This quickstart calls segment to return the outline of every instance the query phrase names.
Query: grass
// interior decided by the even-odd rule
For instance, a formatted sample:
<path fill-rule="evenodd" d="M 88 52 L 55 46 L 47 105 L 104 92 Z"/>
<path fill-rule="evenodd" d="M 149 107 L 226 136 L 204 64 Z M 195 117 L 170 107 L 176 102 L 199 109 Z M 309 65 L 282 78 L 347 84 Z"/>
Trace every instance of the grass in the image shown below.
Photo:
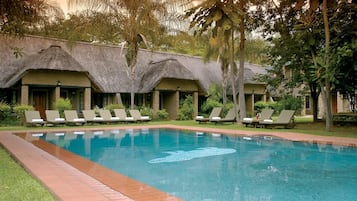
<path fill-rule="evenodd" d="M 0 192 L 0 200 L 5 201 L 21 200 L 22 201 L 31 201 L 35 200 L 42 201 L 48 201 L 55 200 L 51 193 L 35 179 L 30 175 L 12 158 L 10 156 L 7 151 L 0 146 Z"/>

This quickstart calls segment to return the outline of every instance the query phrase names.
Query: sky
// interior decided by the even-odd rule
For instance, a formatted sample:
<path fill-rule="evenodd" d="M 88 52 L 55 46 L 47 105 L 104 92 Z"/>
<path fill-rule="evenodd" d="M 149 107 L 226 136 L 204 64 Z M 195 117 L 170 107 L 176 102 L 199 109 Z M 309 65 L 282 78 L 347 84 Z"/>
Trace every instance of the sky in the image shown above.
<path fill-rule="evenodd" d="M 67 1 L 69 0 L 51 0 L 55 2 L 56 2 L 57 6 L 58 4 L 64 12 L 66 14 L 68 14 L 68 12 L 72 12 L 74 11 L 73 9 L 71 10 L 68 9 Z M 195 6 L 199 4 L 198 3 L 202 0 L 192 0 L 192 4 Z"/>
<path fill-rule="evenodd" d="M 60 6 L 62 10 L 66 13 L 68 12 L 67 5 L 67 0 L 56 0 L 56 3 Z"/>
<path fill-rule="evenodd" d="M 66 17 L 70 17 L 67 15 L 70 13 L 72 13 L 78 10 L 78 7 L 77 9 L 73 9 L 73 7 L 70 11 L 68 8 L 68 0 L 49 0 L 50 2 L 52 1 L 56 3 L 63 11 Z M 177 29 L 187 29 L 188 25 L 189 24 L 184 23 L 180 23 L 180 21 L 178 21 L 174 23 L 176 27 L 177 26 L 181 27 Z M 195 5 L 196 5 L 202 0 L 192 0 L 192 4 Z M 172 26 L 172 23 L 168 22 L 169 23 L 163 23 L 167 26 Z M 178 20 L 177 17 L 176 20 Z"/>

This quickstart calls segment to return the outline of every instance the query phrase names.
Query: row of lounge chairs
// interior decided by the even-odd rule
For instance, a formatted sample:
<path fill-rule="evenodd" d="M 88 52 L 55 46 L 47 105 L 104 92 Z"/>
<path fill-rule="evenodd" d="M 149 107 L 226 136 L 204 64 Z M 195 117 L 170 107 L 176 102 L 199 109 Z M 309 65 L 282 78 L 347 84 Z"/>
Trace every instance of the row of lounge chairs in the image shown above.
<path fill-rule="evenodd" d="M 250 126 L 255 127 L 259 127 L 272 128 L 278 126 L 282 126 L 286 128 L 293 128 L 295 125 L 294 118 L 295 110 L 282 110 L 277 120 L 275 121 L 272 120 L 272 116 L 274 112 L 274 110 L 270 109 L 263 109 L 259 117 L 255 118 L 243 118 L 242 122 L 246 127 Z M 236 121 L 236 116 L 237 116 L 234 111 L 234 108 L 230 109 L 227 114 L 224 118 L 221 118 L 220 115 L 222 111 L 222 107 L 215 107 L 208 118 L 206 118 L 202 116 L 198 116 L 196 117 L 196 121 L 200 123 L 211 122 L 215 123 L 232 122 L 232 123 Z"/>
<path fill-rule="evenodd" d="M 220 107 L 214 107 L 209 117 L 207 118 L 202 117 L 204 116 L 197 116 L 195 120 L 200 123 L 202 123 L 211 122 L 216 124 L 221 123 L 229 122 L 234 123 L 236 120 L 237 115 L 235 113 L 235 109 L 233 108 L 229 109 L 229 110 L 225 116 L 226 117 L 221 117 L 220 115 L 222 111 L 222 108 Z"/>
<path fill-rule="evenodd" d="M 250 126 L 254 127 L 258 127 L 273 128 L 279 126 L 286 128 L 294 128 L 296 124 L 294 120 L 295 110 L 282 110 L 277 118 L 274 122 L 271 117 L 274 112 L 274 110 L 270 109 L 263 109 L 260 116 L 257 118 L 243 118 L 242 122 L 246 127 Z"/>
<path fill-rule="evenodd" d="M 99 116 L 97 116 L 94 110 L 83 110 L 82 112 L 84 118 L 79 118 L 76 110 L 64 110 L 64 118 L 61 118 L 59 111 L 55 110 L 46 110 L 45 112 L 46 116 L 46 120 L 42 119 L 40 115 L 39 111 L 25 111 L 25 115 L 26 125 L 41 125 L 39 126 L 48 125 L 59 125 L 63 124 L 72 125 L 82 125 L 88 123 L 112 123 L 127 122 L 125 123 L 134 122 L 144 122 L 151 121 L 151 118 L 147 116 L 142 116 L 139 110 L 129 110 L 130 117 L 127 116 L 125 109 L 114 109 L 115 116 L 112 116 L 111 111 L 102 109 L 104 110 L 99 110 Z"/>

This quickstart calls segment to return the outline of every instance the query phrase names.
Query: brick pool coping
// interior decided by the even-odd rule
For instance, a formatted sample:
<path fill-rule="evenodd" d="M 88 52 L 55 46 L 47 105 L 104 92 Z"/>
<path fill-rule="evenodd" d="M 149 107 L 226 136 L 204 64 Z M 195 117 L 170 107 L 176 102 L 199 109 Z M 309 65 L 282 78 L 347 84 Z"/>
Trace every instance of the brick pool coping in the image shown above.
<path fill-rule="evenodd" d="M 8 150 L 15 159 L 31 174 L 36 178 L 59 200 L 116 200 L 120 201 L 129 200 L 180 200 L 180 199 L 122 175 L 82 158 L 62 149 L 43 141 L 35 141 L 31 143 L 24 140 L 18 137 L 26 133 L 47 132 L 51 132 L 62 131 L 60 132 L 98 130 L 98 128 L 62 128 L 47 130 L 46 129 L 26 131 L 0 131 L 0 142 L 3 147 Z M 276 129 L 267 131 L 241 130 L 235 130 L 220 128 L 206 128 L 190 126 L 160 125 L 161 126 L 139 125 L 127 125 L 129 126 L 107 127 L 99 130 L 127 129 L 136 128 L 167 128 L 189 130 L 201 132 L 221 133 L 231 135 L 244 135 L 248 136 L 261 135 L 269 135 L 294 141 L 314 143 L 330 144 L 336 146 L 350 146 L 357 147 L 357 138 L 353 138 L 311 135 L 289 132 L 280 132 Z M 19 136 L 13 135 L 13 133 L 19 134 Z"/>

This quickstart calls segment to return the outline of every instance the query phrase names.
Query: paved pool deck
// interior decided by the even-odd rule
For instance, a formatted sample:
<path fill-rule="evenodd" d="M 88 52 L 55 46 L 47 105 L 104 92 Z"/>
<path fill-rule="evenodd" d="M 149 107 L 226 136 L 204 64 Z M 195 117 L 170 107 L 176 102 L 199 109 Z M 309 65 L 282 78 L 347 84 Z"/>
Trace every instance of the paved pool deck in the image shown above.
<path fill-rule="evenodd" d="M 42 132 L 57 132 L 98 130 L 98 128 L 60 128 L 45 130 L 45 129 L 26 131 L 0 131 L 0 144 L 11 153 L 11 154 L 27 171 L 41 182 L 45 187 L 49 189 L 57 200 L 72 201 L 82 200 L 93 201 L 103 201 L 107 200 L 120 201 L 140 200 L 151 201 L 172 201 L 180 199 L 154 188 L 120 174 L 87 160 L 49 143 L 39 140 L 27 139 L 30 133 Z M 201 132 L 222 133 L 221 134 L 250 136 L 261 135 L 270 135 L 294 141 L 313 143 L 330 144 L 336 146 L 352 146 L 357 147 L 357 138 L 322 136 L 303 134 L 291 132 L 279 132 L 279 128 L 265 131 L 257 130 L 233 130 L 221 128 L 209 128 L 166 125 L 154 126 L 142 124 L 142 125 L 129 125 L 128 126 L 106 127 L 100 130 L 126 129 L 137 128 L 168 128 L 190 130 Z"/>

